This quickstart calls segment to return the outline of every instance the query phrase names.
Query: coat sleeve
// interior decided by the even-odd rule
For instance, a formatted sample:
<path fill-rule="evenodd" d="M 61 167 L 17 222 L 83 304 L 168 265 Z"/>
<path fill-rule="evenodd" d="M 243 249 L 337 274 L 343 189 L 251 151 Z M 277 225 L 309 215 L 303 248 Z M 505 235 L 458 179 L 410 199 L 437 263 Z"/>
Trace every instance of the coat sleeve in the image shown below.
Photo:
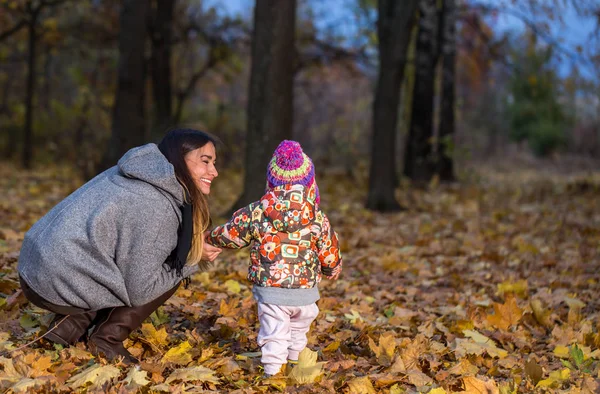
<path fill-rule="evenodd" d="M 167 258 L 175 247 L 177 240 L 176 236 L 168 236 L 172 234 L 177 234 L 179 223 L 178 217 L 174 214 L 166 219 L 157 214 L 129 217 L 129 225 L 120 231 L 130 233 L 122 239 L 129 238 L 130 242 L 123 241 L 119 249 L 116 259 L 122 273 L 131 306 L 138 306 L 146 304 L 170 290 L 184 278 L 199 270 L 197 265 L 185 266 L 182 272 L 182 276 L 178 276 L 175 270 L 170 269 L 165 262 Z"/>
<path fill-rule="evenodd" d="M 338 237 L 335 231 L 331 228 L 330 223 L 326 215 L 322 213 L 323 217 L 322 230 L 317 242 L 318 251 L 318 255 L 323 275 L 329 279 L 337 279 L 341 272 L 343 263 L 339 248 Z"/>
<path fill-rule="evenodd" d="M 253 233 L 252 229 L 253 223 L 252 216 L 255 209 L 257 204 L 250 204 L 249 206 L 242 208 L 235 212 L 230 220 L 225 224 L 215 227 L 210 233 L 207 242 L 215 246 L 232 249 L 239 249 L 249 245 L 253 238 Z"/>

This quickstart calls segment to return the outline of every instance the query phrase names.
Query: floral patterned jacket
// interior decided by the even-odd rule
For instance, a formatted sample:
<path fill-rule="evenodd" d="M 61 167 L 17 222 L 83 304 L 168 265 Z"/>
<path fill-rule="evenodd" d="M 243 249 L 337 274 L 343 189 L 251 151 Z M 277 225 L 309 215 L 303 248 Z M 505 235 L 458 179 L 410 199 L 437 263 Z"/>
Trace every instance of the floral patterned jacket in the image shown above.
<path fill-rule="evenodd" d="M 220 247 L 236 249 L 251 245 L 251 262 L 247 278 L 257 286 L 302 289 L 312 288 L 321 281 L 322 274 L 331 279 L 337 279 L 342 269 L 342 260 L 339 248 L 337 235 L 331 227 L 327 217 L 314 202 L 315 196 L 314 186 L 308 189 L 302 185 L 284 185 L 275 188 L 263 196 L 260 201 L 255 202 L 235 212 L 230 221 L 213 229 L 207 239 L 209 243 Z"/>

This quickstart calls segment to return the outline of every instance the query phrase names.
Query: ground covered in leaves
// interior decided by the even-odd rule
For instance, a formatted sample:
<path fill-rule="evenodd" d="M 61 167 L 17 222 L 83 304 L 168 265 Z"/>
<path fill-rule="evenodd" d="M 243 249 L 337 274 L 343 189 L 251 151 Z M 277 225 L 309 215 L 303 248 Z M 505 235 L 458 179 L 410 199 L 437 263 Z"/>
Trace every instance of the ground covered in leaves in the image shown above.
<path fill-rule="evenodd" d="M 424 189 L 401 186 L 396 197 L 408 209 L 396 214 L 376 214 L 362 209 L 366 194 L 365 180 L 332 174 L 319 176 L 323 207 L 342 240 L 345 267 L 340 280 L 321 282 L 320 314 L 309 335 L 309 349 L 291 374 L 261 380 L 255 306 L 246 278 L 247 251 L 224 252 L 213 268 L 194 277 L 189 289 L 179 289 L 175 296 L 125 342 L 130 351 L 144 361 L 138 369 L 93 358 L 82 344 L 67 349 L 41 341 L 23 347 L 43 333 L 52 316 L 26 302 L 19 290 L 16 265 L 24 232 L 45 212 L 81 184 L 67 169 L 48 168 L 25 173 L 0 164 L 0 390 L 11 392 L 209 392 L 250 393 L 273 392 L 302 393 L 340 392 L 345 393 L 600 393 L 600 172 L 545 173 L 538 171 L 500 172 L 481 168 L 458 185 L 430 185 Z M 241 183 L 238 175 L 222 174 L 214 183 L 211 204 L 216 214 L 228 207 Z"/>

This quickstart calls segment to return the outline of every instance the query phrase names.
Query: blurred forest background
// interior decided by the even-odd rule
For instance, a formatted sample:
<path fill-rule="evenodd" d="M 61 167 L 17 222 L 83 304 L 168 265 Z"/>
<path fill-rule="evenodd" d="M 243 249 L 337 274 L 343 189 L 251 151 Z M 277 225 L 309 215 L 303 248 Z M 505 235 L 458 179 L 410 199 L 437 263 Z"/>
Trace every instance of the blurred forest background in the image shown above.
<path fill-rule="evenodd" d="M 593 0 L 0 0 L 0 389 L 10 392 L 136 393 L 140 391 L 256 393 L 272 392 L 305 393 L 583 393 L 600 393 L 600 27 L 600 2 Z M 106 364 L 86 351 L 83 343 L 63 349 L 37 340 L 52 318 L 22 296 L 16 267 L 24 234 L 42 215 L 88 179 L 115 162 L 128 148 L 158 139 L 175 124 L 214 132 L 225 144 L 218 151 L 219 178 L 213 185 L 210 204 L 216 224 L 222 222 L 222 212 L 259 197 L 264 190 L 266 164 L 281 139 L 296 138 L 315 162 L 322 206 L 340 237 L 345 269 L 340 280 L 320 282 L 320 315 L 309 332 L 309 347 L 316 350 L 311 365 L 297 365 L 290 376 L 261 381 L 256 343 L 257 322 L 251 289 L 246 282 L 248 251 L 224 253 L 210 270 L 195 275 L 189 289 L 180 288 L 164 307 L 129 338 L 125 347 L 144 362 L 141 368 Z"/>
<path fill-rule="evenodd" d="M 300 141 L 320 170 L 331 169 L 356 178 L 370 174 L 367 208 L 384 211 L 399 209 L 393 190 L 403 178 L 419 183 L 453 180 L 481 160 L 511 161 L 577 157 L 580 161 L 600 157 L 600 5 L 594 0 L 405 0 L 339 0 L 326 2 L 310 0 L 216 0 L 0 0 L 0 150 L 3 159 L 26 168 L 60 162 L 77 168 L 85 179 L 114 163 L 130 147 L 157 140 L 170 126 L 185 125 L 210 131 L 223 140 L 226 149 L 220 149 L 219 168 L 246 172 L 244 191 L 237 205 L 255 198 L 264 185 L 264 169 L 274 147 L 285 137 Z"/>

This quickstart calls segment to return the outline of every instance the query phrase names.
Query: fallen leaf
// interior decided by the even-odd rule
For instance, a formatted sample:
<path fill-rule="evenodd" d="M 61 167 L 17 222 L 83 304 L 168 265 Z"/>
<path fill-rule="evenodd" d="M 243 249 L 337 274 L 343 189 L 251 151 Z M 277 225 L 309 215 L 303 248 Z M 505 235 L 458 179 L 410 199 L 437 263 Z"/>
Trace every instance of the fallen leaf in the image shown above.
<path fill-rule="evenodd" d="M 555 355 L 560 358 L 567 359 L 569 358 L 569 347 L 560 345 L 559 345 L 555 347 L 553 351 L 554 355 Z"/>
<path fill-rule="evenodd" d="M 127 377 L 124 380 L 128 387 L 132 388 L 136 388 L 143 387 L 151 383 L 147 378 L 147 372 L 139 369 L 139 367 L 135 366 L 129 370 Z"/>
<path fill-rule="evenodd" d="M 185 365 L 189 364 L 192 360 L 192 356 L 190 352 L 192 348 L 191 344 L 187 341 L 184 341 L 177 346 L 170 348 L 161 360 L 161 363 L 172 363 L 178 365 Z"/>
<path fill-rule="evenodd" d="M 347 382 L 348 388 L 348 393 L 353 394 L 375 394 L 377 393 L 371 382 L 370 378 L 367 376 L 362 376 L 364 377 L 355 378 Z"/>
<path fill-rule="evenodd" d="M 563 369 L 558 371 L 554 371 L 550 373 L 548 378 L 539 381 L 536 385 L 536 387 L 540 387 L 551 388 L 557 387 L 560 383 L 570 378 L 570 371 L 567 367 Z"/>
<path fill-rule="evenodd" d="M 307 348 L 305 348 L 300 352 L 297 365 L 292 369 L 288 376 L 292 382 L 300 384 L 313 383 L 317 377 L 319 377 L 322 373 L 323 366 L 326 362 L 317 362 L 318 353 Z"/>
<path fill-rule="evenodd" d="M 173 371 L 170 375 L 165 381 L 166 385 L 176 381 L 186 382 L 191 381 L 197 381 L 218 384 L 221 380 L 215 376 L 215 372 L 212 370 L 203 366 L 194 366 L 192 367 L 184 368 Z"/>
<path fill-rule="evenodd" d="M 168 343 L 168 334 L 164 327 L 157 331 L 153 324 L 149 323 L 143 323 L 141 329 L 142 333 L 145 340 L 154 347 L 158 349 L 165 347 Z"/>
<path fill-rule="evenodd" d="M 231 279 L 228 279 L 224 284 L 228 291 L 233 293 L 236 294 L 240 293 L 241 289 L 240 284 L 239 282 Z"/>
<path fill-rule="evenodd" d="M 475 377 L 464 377 L 463 380 L 465 390 L 459 393 L 468 394 L 499 394 L 499 390 L 496 384 L 493 379 L 485 381 Z"/>
<path fill-rule="evenodd" d="M 447 394 L 446 390 L 440 387 L 436 388 L 434 388 L 427 393 L 429 394 Z"/>
<path fill-rule="evenodd" d="M 463 358 L 448 370 L 449 373 L 456 375 L 476 375 L 480 369 L 471 363 L 467 358 Z"/>
<path fill-rule="evenodd" d="M 525 367 L 525 371 L 527 375 L 532 381 L 535 386 L 540 381 L 543 376 L 543 372 L 542 368 L 538 363 L 533 360 L 530 360 L 526 362 Z"/>
<path fill-rule="evenodd" d="M 369 347 L 375 354 L 379 363 L 384 366 L 390 366 L 394 356 L 394 352 L 396 347 L 396 342 L 393 333 L 385 333 L 385 334 L 380 335 L 378 346 L 370 337 L 369 340 Z"/>
<path fill-rule="evenodd" d="M 464 335 L 471 339 L 463 339 L 457 338 L 455 351 L 458 357 L 464 357 L 469 354 L 481 355 L 484 351 L 492 357 L 504 358 L 508 356 L 508 352 L 502 349 L 497 348 L 493 340 L 473 330 L 463 330 Z"/>
<path fill-rule="evenodd" d="M 502 296 L 508 293 L 513 293 L 524 298 L 527 294 L 528 289 L 528 285 L 527 280 L 519 280 L 515 282 L 508 280 L 497 285 L 498 292 L 497 290 L 498 295 Z"/>
<path fill-rule="evenodd" d="M 541 300 L 533 298 L 530 302 L 530 306 L 532 310 L 534 317 L 538 323 L 545 327 L 552 327 L 552 322 L 550 321 L 550 317 L 551 311 L 545 308 Z"/>
<path fill-rule="evenodd" d="M 433 379 L 428 376 L 421 371 L 416 369 L 412 369 L 408 371 L 407 370 L 406 374 L 411 384 L 417 387 L 420 387 L 432 384 L 433 383 Z"/>
<path fill-rule="evenodd" d="M 114 366 L 108 365 L 93 364 L 93 365 L 79 373 L 71 377 L 67 382 L 70 388 L 75 389 L 81 388 L 91 382 L 91 387 L 99 387 L 115 378 L 120 377 L 120 370 Z"/>
<path fill-rule="evenodd" d="M 19 381 L 10 387 L 10 391 L 16 393 L 29 393 L 33 392 L 36 386 L 42 386 L 48 383 L 48 380 L 43 378 L 24 378 Z"/>
<path fill-rule="evenodd" d="M 487 316 L 487 321 L 493 326 L 507 331 L 511 326 L 517 325 L 523 314 L 523 310 L 518 307 L 516 300 L 513 296 L 509 296 L 504 304 L 494 303 L 493 307 L 494 309 L 494 314 Z"/>

